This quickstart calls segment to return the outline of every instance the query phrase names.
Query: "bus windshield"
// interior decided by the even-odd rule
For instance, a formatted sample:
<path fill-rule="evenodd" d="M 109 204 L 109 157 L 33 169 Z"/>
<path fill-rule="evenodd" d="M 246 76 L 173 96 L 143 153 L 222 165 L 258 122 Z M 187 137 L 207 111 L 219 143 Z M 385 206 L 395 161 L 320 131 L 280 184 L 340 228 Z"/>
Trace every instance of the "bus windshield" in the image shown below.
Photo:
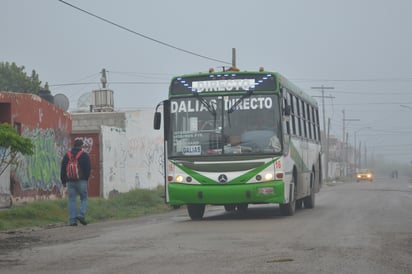
<path fill-rule="evenodd" d="M 264 95 L 251 94 L 247 96 L 236 95 L 228 96 L 213 96 L 177 98 L 171 100 L 170 134 L 168 145 L 168 153 L 169 157 L 186 156 L 202 156 L 260 154 L 276 154 L 281 153 L 281 115 L 278 94 Z"/>

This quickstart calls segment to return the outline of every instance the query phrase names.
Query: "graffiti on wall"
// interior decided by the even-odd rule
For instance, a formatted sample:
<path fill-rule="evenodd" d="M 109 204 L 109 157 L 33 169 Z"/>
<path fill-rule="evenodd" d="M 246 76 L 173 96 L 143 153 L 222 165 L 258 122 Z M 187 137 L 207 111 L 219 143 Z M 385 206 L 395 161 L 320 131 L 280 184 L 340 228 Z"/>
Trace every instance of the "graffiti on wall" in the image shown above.
<path fill-rule="evenodd" d="M 133 169 L 135 171 L 134 175 L 135 187 L 151 188 L 156 186 L 163 181 L 164 171 L 164 158 L 163 139 L 151 136 L 141 136 L 137 137 L 132 137 L 128 139 L 128 154 L 129 169 Z"/>
<path fill-rule="evenodd" d="M 154 133 L 140 130 L 147 126 L 144 124 L 134 124 L 134 127 L 130 127 L 125 130 L 117 128 L 102 126 L 102 158 L 103 197 L 108 197 L 112 191 L 126 192 L 136 188 L 153 188 L 164 182 L 163 139 L 160 132 Z"/>
<path fill-rule="evenodd" d="M 89 154 L 91 153 L 93 146 L 93 144 L 94 142 L 92 137 L 85 136 L 87 137 L 77 137 L 74 139 L 81 139 L 83 142 L 83 151 L 87 152 Z"/>
<path fill-rule="evenodd" d="M 19 183 L 22 190 L 36 189 L 47 190 L 51 190 L 55 187 L 61 188 L 60 175 L 60 169 L 61 159 L 69 148 L 69 136 L 58 129 L 24 129 L 22 136 L 30 138 L 34 146 L 34 154 L 30 156 L 22 155 L 19 158 L 18 164 L 15 168 L 15 180 Z"/>
<path fill-rule="evenodd" d="M 125 131 L 121 129 L 117 128 L 109 127 L 102 126 L 102 138 L 103 150 L 102 148 L 103 156 L 102 167 L 103 189 L 105 198 L 112 190 L 120 191 L 122 192 L 127 191 L 126 185 L 127 186 L 126 180 L 125 168 L 127 156 L 127 145 L 125 139 Z"/>
<path fill-rule="evenodd" d="M 145 157 L 143 161 L 147 169 L 147 176 L 150 180 L 152 177 L 151 171 L 153 170 L 160 174 L 162 177 L 164 174 L 163 146 L 160 144 L 151 144 L 151 145 L 150 149 L 146 150 L 145 153 Z"/>

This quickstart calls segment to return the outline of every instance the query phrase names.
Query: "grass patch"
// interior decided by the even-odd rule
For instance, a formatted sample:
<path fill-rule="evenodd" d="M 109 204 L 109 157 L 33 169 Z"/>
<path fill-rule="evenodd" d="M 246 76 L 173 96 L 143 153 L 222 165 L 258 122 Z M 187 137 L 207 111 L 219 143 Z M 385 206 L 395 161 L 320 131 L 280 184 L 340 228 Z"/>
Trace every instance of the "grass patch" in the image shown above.
<path fill-rule="evenodd" d="M 165 204 L 162 196 L 164 192 L 163 188 L 158 188 L 154 190 L 142 189 L 138 189 L 125 193 L 121 193 L 110 199 L 96 198 L 89 198 L 86 216 L 86 220 L 90 223 L 102 221 L 115 220 L 134 218 L 147 215 L 166 212 L 172 210 L 169 206 Z M 66 198 L 58 200 L 40 200 L 25 204 L 15 205 L 8 209 L 0 211 L 0 231 L 30 227 L 34 227 L 68 223 L 68 200 Z"/>

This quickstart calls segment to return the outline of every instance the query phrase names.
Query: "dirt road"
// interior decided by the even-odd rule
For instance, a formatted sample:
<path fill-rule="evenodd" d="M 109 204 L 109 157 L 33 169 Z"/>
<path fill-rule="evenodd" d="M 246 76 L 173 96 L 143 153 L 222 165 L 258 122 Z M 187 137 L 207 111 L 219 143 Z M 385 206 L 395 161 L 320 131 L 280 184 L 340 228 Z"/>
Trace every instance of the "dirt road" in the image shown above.
<path fill-rule="evenodd" d="M 0 233 L 0 273 L 169 273 L 341 273 L 384 274 L 393 273 L 412 273 L 412 185 L 406 178 L 395 180 L 387 178 L 377 178 L 374 182 L 340 183 L 333 186 L 324 186 L 316 198 L 315 209 L 300 209 L 291 217 L 281 217 L 278 205 L 251 206 L 245 215 L 224 212 L 223 207 L 208 207 L 203 221 L 190 221 L 184 208 L 165 214 L 124 221 L 99 223 L 76 227 L 59 227 L 21 231 L 10 233 Z"/>

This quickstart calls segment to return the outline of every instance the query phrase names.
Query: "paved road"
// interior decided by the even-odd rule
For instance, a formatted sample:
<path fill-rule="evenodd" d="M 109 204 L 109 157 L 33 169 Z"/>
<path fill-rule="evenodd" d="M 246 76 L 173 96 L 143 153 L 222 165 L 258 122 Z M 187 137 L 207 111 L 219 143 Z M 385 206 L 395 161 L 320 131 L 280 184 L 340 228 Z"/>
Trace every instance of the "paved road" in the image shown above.
<path fill-rule="evenodd" d="M 348 183 L 339 183 L 333 186 L 324 186 L 316 198 L 316 208 L 299 210 L 293 217 L 281 217 L 277 205 L 252 206 L 245 216 L 224 212 L 221 207 L 208 207 L 203 221 L 190 221 L 184 208 L 165 214 L 118 222 L 108 222 L 79 227 L 60 227 L 51 229 L 21 232 L 0 236 L 0 242 L 2 246 L 20 241 L 20 248 L 13 250 L 0 248 L 0 273 L 180 273 L 356 273 L 367 274 L 412 273 L 412 183 L 405 178 L 394 180 L 387 178 L 377 178 L 374 182 Z"/>

